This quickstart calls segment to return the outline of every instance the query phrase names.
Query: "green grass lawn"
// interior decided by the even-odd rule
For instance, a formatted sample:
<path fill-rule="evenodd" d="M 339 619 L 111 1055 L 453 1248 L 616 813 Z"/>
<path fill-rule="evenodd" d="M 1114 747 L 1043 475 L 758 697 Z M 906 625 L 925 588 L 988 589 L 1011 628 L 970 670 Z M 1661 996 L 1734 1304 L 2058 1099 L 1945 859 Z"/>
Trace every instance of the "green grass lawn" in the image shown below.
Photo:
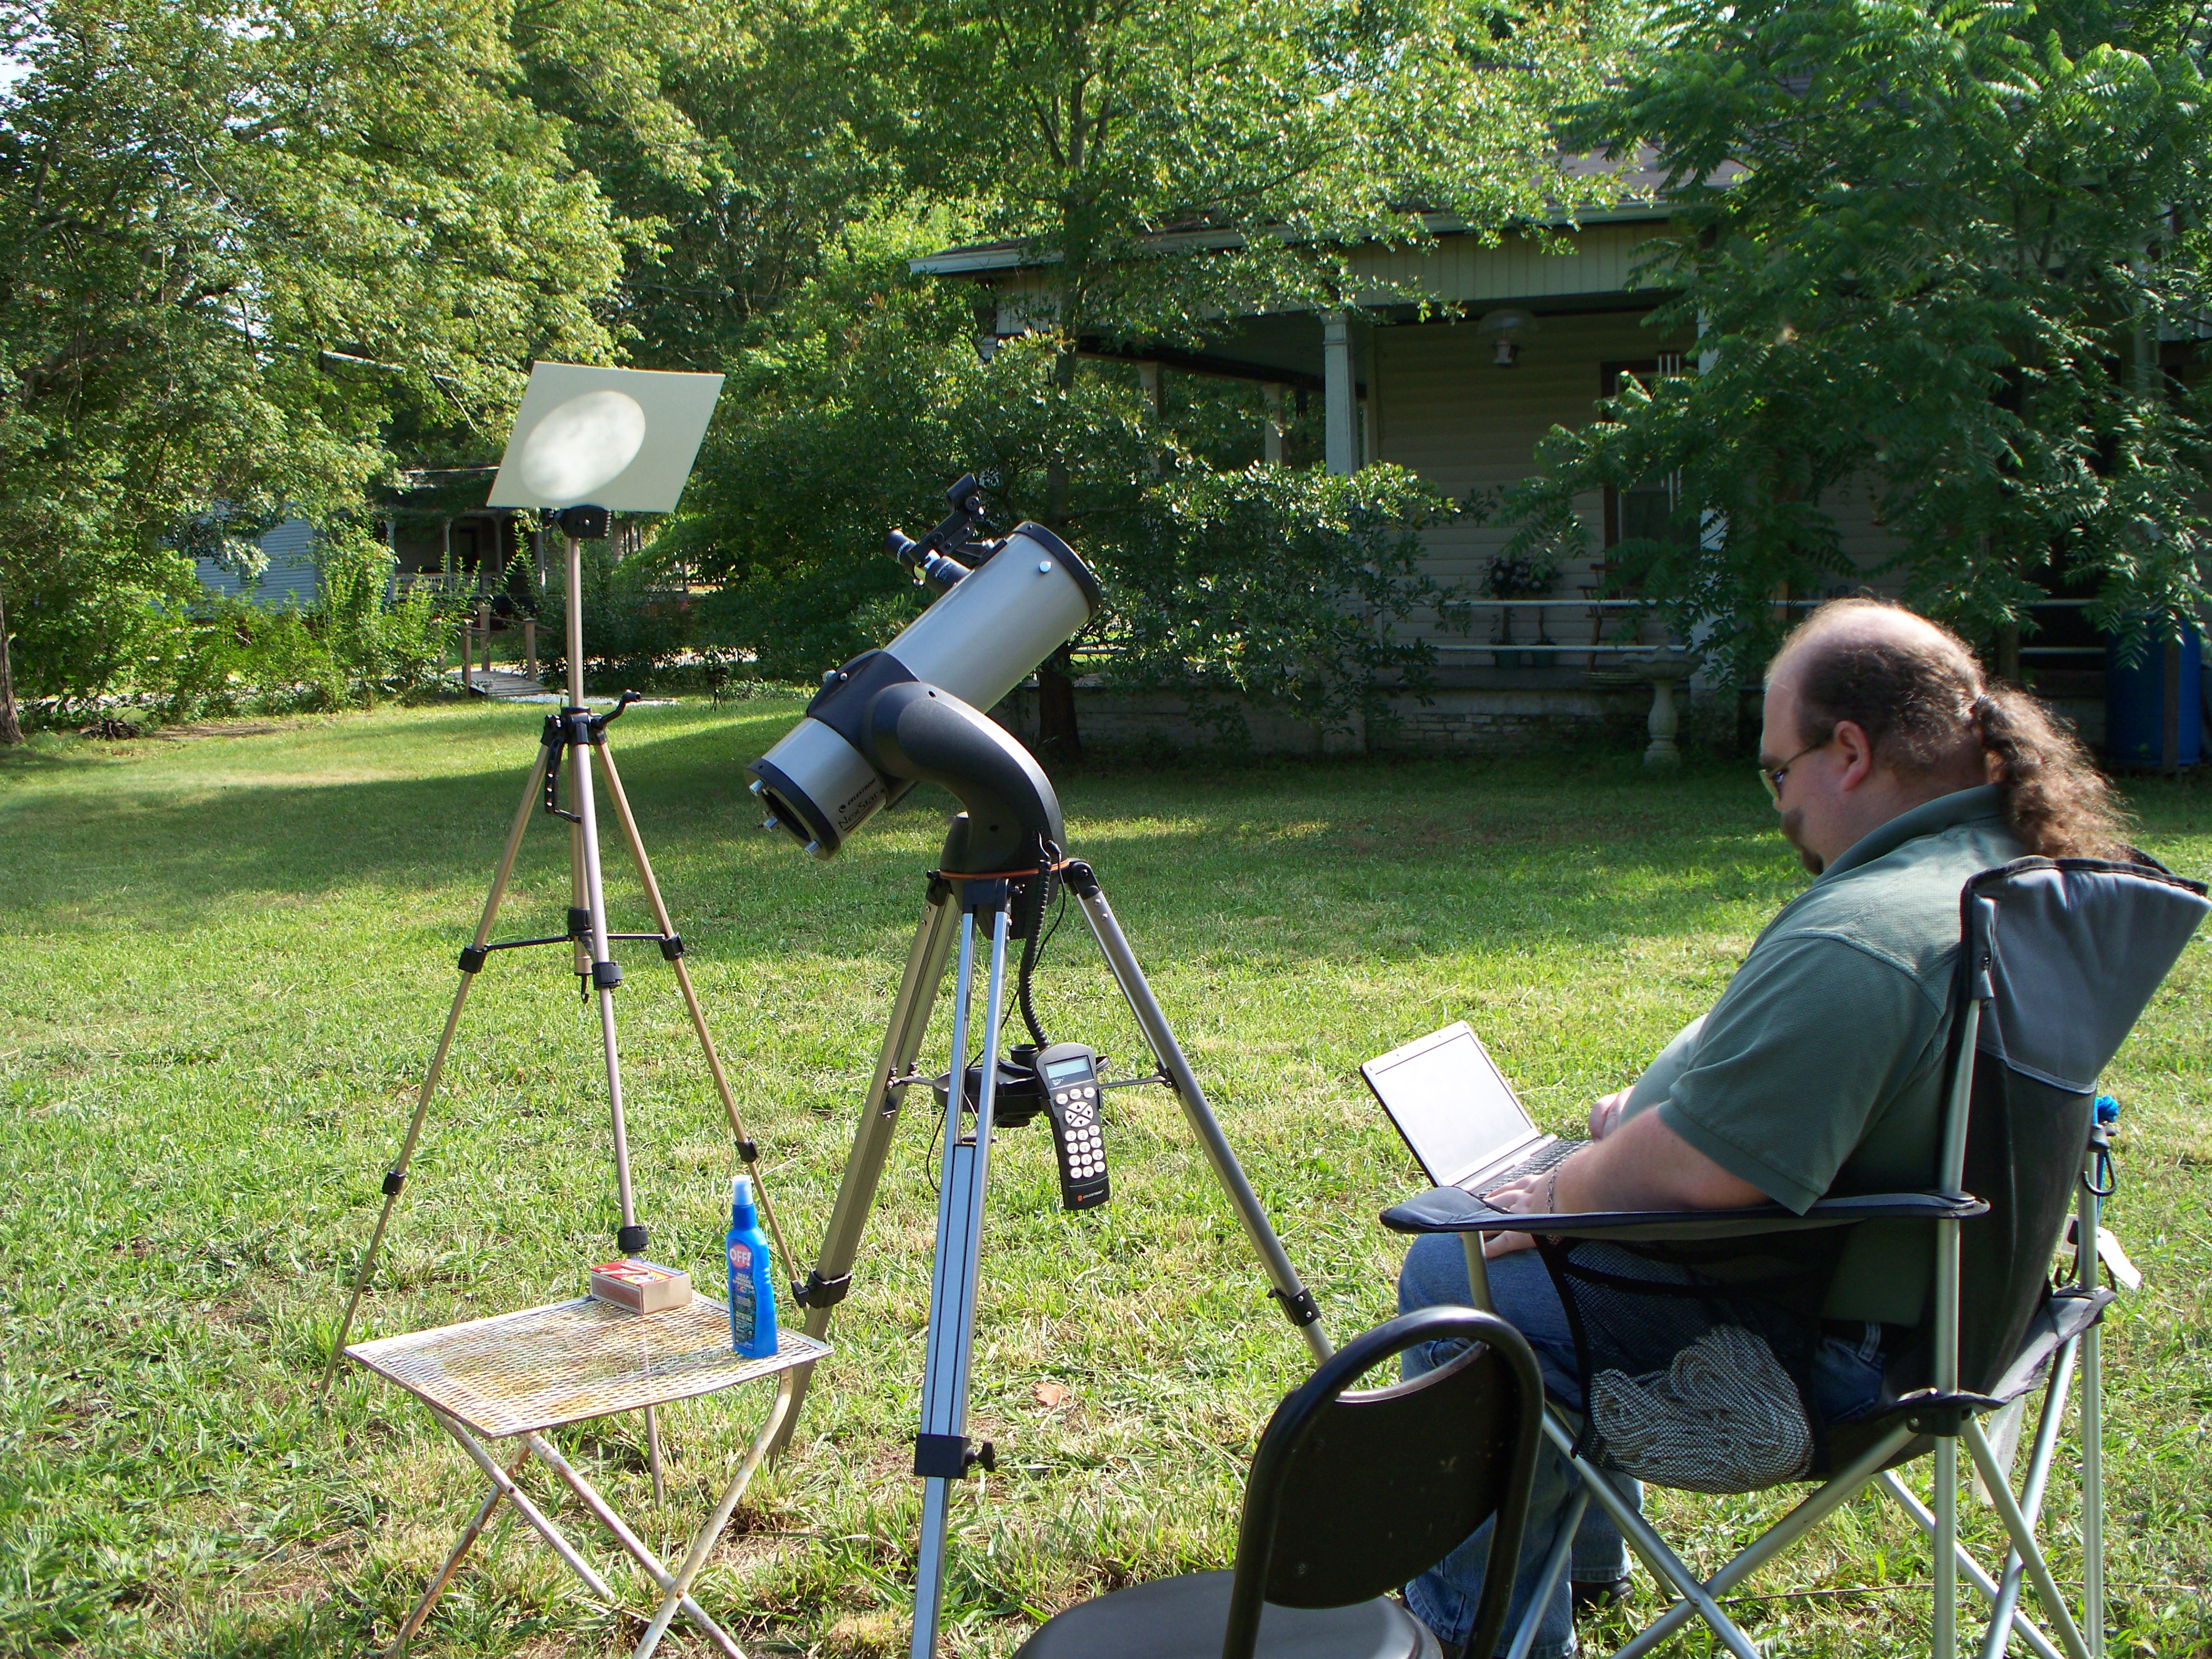
<path fill-rule="evenodd" d="M 477 1474 L 406 1396 L 351 1369 L 326 1403 L 314 1385 L 543 714 L 471 705 L 286 723 L 252 733 L 100 745 L 49 740 L 0 760 L 0 871 L 9 969 L 1 980 L 0 1647 L 11 1653 L 269 1655 L 373 1651 L 388 1638 L 481 1491 Z M 1374 1218 L 1419 1176 L 1356 1076 L 1359 1060 L 1456 1017 L 1473 1019 L 1539 1116 L 1564 1130 L 1717 994 L 1760 925 L 1803 881 L 1747 767 L 1646 777 L 1629 755 L 1503 765 L 1448 761 L 1097 765 L 1061 781 L 1073 849 L 1092 860 L 1259 1193 L 1340 1336 L 1386 1316 L 1401 1246 Z M 1000 1469 L 957 1497 L 948 1627 L 955 1652 L 1006 1653 L 1040 1616 L 1093 1590 L 1230 1559 L 1243 1468 L 1267 1412 L 1306 1364 L 1164 1091 L 1116 1096 L 1110 1209 L 1063 1215 L 1041 1125 L 997 1144 L 975 1368 L 974 1431 L 1000 1446 Z M 740 771 L 793 718 L 792 703 L 637 708 L 617 729 L 617 753 L 776 1200 L 811 1259 L 939 836 L 944 799 L 924 792 L 823 867 L 758 830 Z M 2194 945 L 2106 1080 L 2125 1105 L 2118 1226 L 2148 1279 L 2111 1324 L 2109 1553 L 2118 1655 L 2205 1653 L 2212 1572 L 2212 964 Z M 477 984 L 360 1334 L 392 1334 L 578 1294 L 586 1265 L 610 1255 L 614 1200 L 592 1016 L 551 951 L 495 957 Z M 919 1486 L 909 1468 L 933 1221 L 930 1123 L 917 1096 L 792 1455 L 756 1483 L 699 1594 L 769 1652 L 902 1653 Z M 715 1278 L 731 1149 L 668 975 L 650 948 L 632 947 L 620 1006 L 640 1200 L 659 1256 Z M 1928 1552 L 1900 1515 L 1863 1499 L 1734 1607 L 1776 1655 L 1905 1652 L 1924 1642 Z M 593 1605 L 529 1532 L 502 1521 L 440 1607 L 419 1652 L 549 1655 L 627 1652 L 635 1620 Z M 654 1507 L 630 1420 L 569 1432 L 563 1443 L 665 1554 L 680 1545 L 767 1402 L 757 1390 L 670 1408 L 671 1503 Z M 1037 979 L 1047 1024 L 1136 1067 L 1141 1040 L 1072 916 Z M 2202 780 L 2134 789 L 2145 845 L 2185 872 L 2212 872 L 2212 789 Z M 1708 1571 L 1773 1500 L 1657 1496 L 1662 1528 Z M 564 840 L 534 826 L 503 932 L 558 933 L 568 881 Z M 610 851 L 610 902 L 623 927 L 647 925 L 624 860 Z M 2059 1490 L 2049 1506 L 2064 1540 L 2075 1503 Z"/>

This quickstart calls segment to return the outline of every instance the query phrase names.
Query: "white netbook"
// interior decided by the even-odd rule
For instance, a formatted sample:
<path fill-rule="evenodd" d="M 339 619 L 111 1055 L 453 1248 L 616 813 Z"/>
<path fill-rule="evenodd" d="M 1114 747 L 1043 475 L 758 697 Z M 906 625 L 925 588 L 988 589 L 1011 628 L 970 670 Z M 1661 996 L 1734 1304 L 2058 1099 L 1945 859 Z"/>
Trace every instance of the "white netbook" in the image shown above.
<path fill-rule="evenodd" d="M 1462 1020 L 1363 1064 L 1361 1073 L 1433 1184 L 1482 1193 L 1553 1166 L 1585 1142 L 1565 1140 L 1538 1129 L 1467 1023 Z"/>

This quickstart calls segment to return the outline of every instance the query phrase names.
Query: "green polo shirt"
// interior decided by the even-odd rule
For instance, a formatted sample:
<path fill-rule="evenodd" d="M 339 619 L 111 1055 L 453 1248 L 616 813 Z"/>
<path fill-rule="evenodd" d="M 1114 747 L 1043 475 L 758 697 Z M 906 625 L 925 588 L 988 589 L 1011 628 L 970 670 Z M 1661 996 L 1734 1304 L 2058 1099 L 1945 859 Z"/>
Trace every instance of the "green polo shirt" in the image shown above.
<path fill-rule="evenodd" d="M 1769 923 L 1712 1009 L 1672 1042 L 1632 1091 L 1628 1113 L 1656 1107 L 1669 1128 L 1726 1170 L 1801 1214 L 1822 1195 L 1927 1190 L 1934 1181 L 1946 1081 L 1944 1061 L 1963 884 L 1975 873 L 2024 855 L 2002 817 L 2001 791 L 1985 785 L 1927 801 L 1862 838 Z M 1850 1239 L 1824 1314 L 1833 1318 L 1916 1323 L 1928 1285 L 1933 1242 L 1924 1226 L 1868 1223 Z"/>

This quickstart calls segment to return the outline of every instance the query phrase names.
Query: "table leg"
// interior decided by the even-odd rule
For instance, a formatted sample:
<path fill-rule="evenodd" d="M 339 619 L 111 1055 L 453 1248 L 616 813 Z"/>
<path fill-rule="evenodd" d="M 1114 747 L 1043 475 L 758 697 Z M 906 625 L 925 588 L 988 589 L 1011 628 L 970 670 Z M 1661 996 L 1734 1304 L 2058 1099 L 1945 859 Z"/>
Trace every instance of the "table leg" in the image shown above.
<path fill-rule="evenodd" d="M 615 1537 L 665 1592 L 674 1581 L 665 1565 L 550 1442 L 533 1431 L 525 1437 L 529 1447 Z M 746 1659 L 742 1650 L 687 1593 L 679 1603 L 684 1613 L 731 1659 Z"/>
<path fill-rule="evenodd" d="M 459 1422 L 432 1407 L 432 1414 L 464 1449 L 528 1524 L 533 1528 L 599 1599 L 612 1607 L 618 1601 L 604 1580 L 562 1534 Z"/>
<path fill-rule="evenodd" d="M 662 1446 L 656 1412 L 650 1405 L 643 1408 L 644 1425 L 646 1431 L 648 1467 L 655 1504 L 665 1503 Z"/>
<path fill-rule="evenodd" d="M 456 1542 L 440 1571 L 436 1574 L 385 1653 L 387 1657 L 403 1653 L 437 1603 L 505 1494 L 495 1483 Z M 508 1470 L 510 1480 L 528 1461 L 531 1452 L 527 1449 Z"/>
<path fill-rule="evenodd" d="M 739 1468 L 711 1516 L 696 1536 L 690 1549 L 671 1583 L 666 1586 L 656 1615 L 634 1653 L 633 1659 L 650 1659 L 697 1574 L 701 1571 L 790 1410 L 793 1394 L 791 1371 L 786 1370 L 779 1379 L 775 1400 L 764 1426 L 755 1437 Z"/>

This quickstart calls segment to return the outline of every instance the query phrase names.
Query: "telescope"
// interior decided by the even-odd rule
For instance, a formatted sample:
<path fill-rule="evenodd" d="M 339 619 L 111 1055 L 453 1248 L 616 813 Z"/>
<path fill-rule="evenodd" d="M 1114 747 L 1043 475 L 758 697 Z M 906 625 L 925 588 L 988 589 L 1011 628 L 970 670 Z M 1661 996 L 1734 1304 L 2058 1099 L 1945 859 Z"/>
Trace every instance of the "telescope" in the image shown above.
<path fill-rule="evenodd" d="M 988 1158 L 994 1130 L 1049 1118 L 1064 1209 L 1091 1210 L 1109 1200 L 1105 1141 L 1112 1091 L 1152 1085 L 1172 1091 L 1264 1267 L 1270 1297 L 1319 1360 L 1332 1352 L 1313 1297 L 1302 1284 L 1228 1142 L 1089 864 L 1067 854 L 1060 807 L 1049 781 L 1024 745 L 984 713 L 1088 623 L 1103 599 L 1096 577 L 1055 534 L 1027 522 L 997 541 L 972 541 L 986 512 L 981 485 L 966 475 L 947 491 L 948 517 L 919 541 L 892 530 L 887 550 L 939 591 L 928 609 L 891 642 L 830 671 L 796 727 L 748 769 L 770 829 L 783 827 L 813 855 L 827 860 L 872 816 L 922 781 L 944 787 L 963 809 L 951 818 L 879 1051 L 816 1267 L 791 1290 L 817 1340 L 851 1286 L 862 1236 L 908 1088 L 927 1083 L 943 1113 L 936 1238 L 914 1473 L 925 1481 L 910 1659 L 933 1659 L 943 1600 L 951 1490 L 975 1468 L 995 1468 L 995 1449 L 966 1432 Z M 1111 1079 L 1103 1056 L 1083 1042 L 1051 1042 L 1031 1002 L 1030 977 L 1048 938 L 1044 915 L 1054 891 L 1071 895 L 1153 1054 L 1152 1073 Z M 957 956 L 947 1070 L 933 1078 L 916 1066 L 945 969 Z M 1010 991 L 1031 1040 L 999 1057 Z M 793 1402 L 779 1433 L 788 1437 L 811 1374 L 805 1364 L 792 1371 Z M 1022 944 L 1009 986 L 1009 945 Z"/>
<path fill-rule="evenodd" d="M 798 726 L 749 768 L 751 791 L 768 810 L 767 828 L 782 828 L 812 856 L 828 860 L 865 822 L 922 781 L 944 783 L 969 807 L 971 869 L 1000 868 L 1019 853 L 1024 836 L 1015 823 L 1060 841 L 1057 802 L 1039 819 L 1052 795 L 1032 757 L 984 714 L 1092 618 L 1103 599 L 1103 588 L 1080 558 L 1050 529 L 1026 521 L 997 541 L 972 541 L 987 512 L 981 486 L 969 474 L 947 490 L 948 516 L 919 541 L 890 531 L 887 550 L 939 591 L 928 609 L 886 647 L 865 652 L 827 674 Z M 988 808 L 999 790 L 1011 816 L 995 818 Z M 1004 846 L 1000 865 L 973 860 Z"/>

